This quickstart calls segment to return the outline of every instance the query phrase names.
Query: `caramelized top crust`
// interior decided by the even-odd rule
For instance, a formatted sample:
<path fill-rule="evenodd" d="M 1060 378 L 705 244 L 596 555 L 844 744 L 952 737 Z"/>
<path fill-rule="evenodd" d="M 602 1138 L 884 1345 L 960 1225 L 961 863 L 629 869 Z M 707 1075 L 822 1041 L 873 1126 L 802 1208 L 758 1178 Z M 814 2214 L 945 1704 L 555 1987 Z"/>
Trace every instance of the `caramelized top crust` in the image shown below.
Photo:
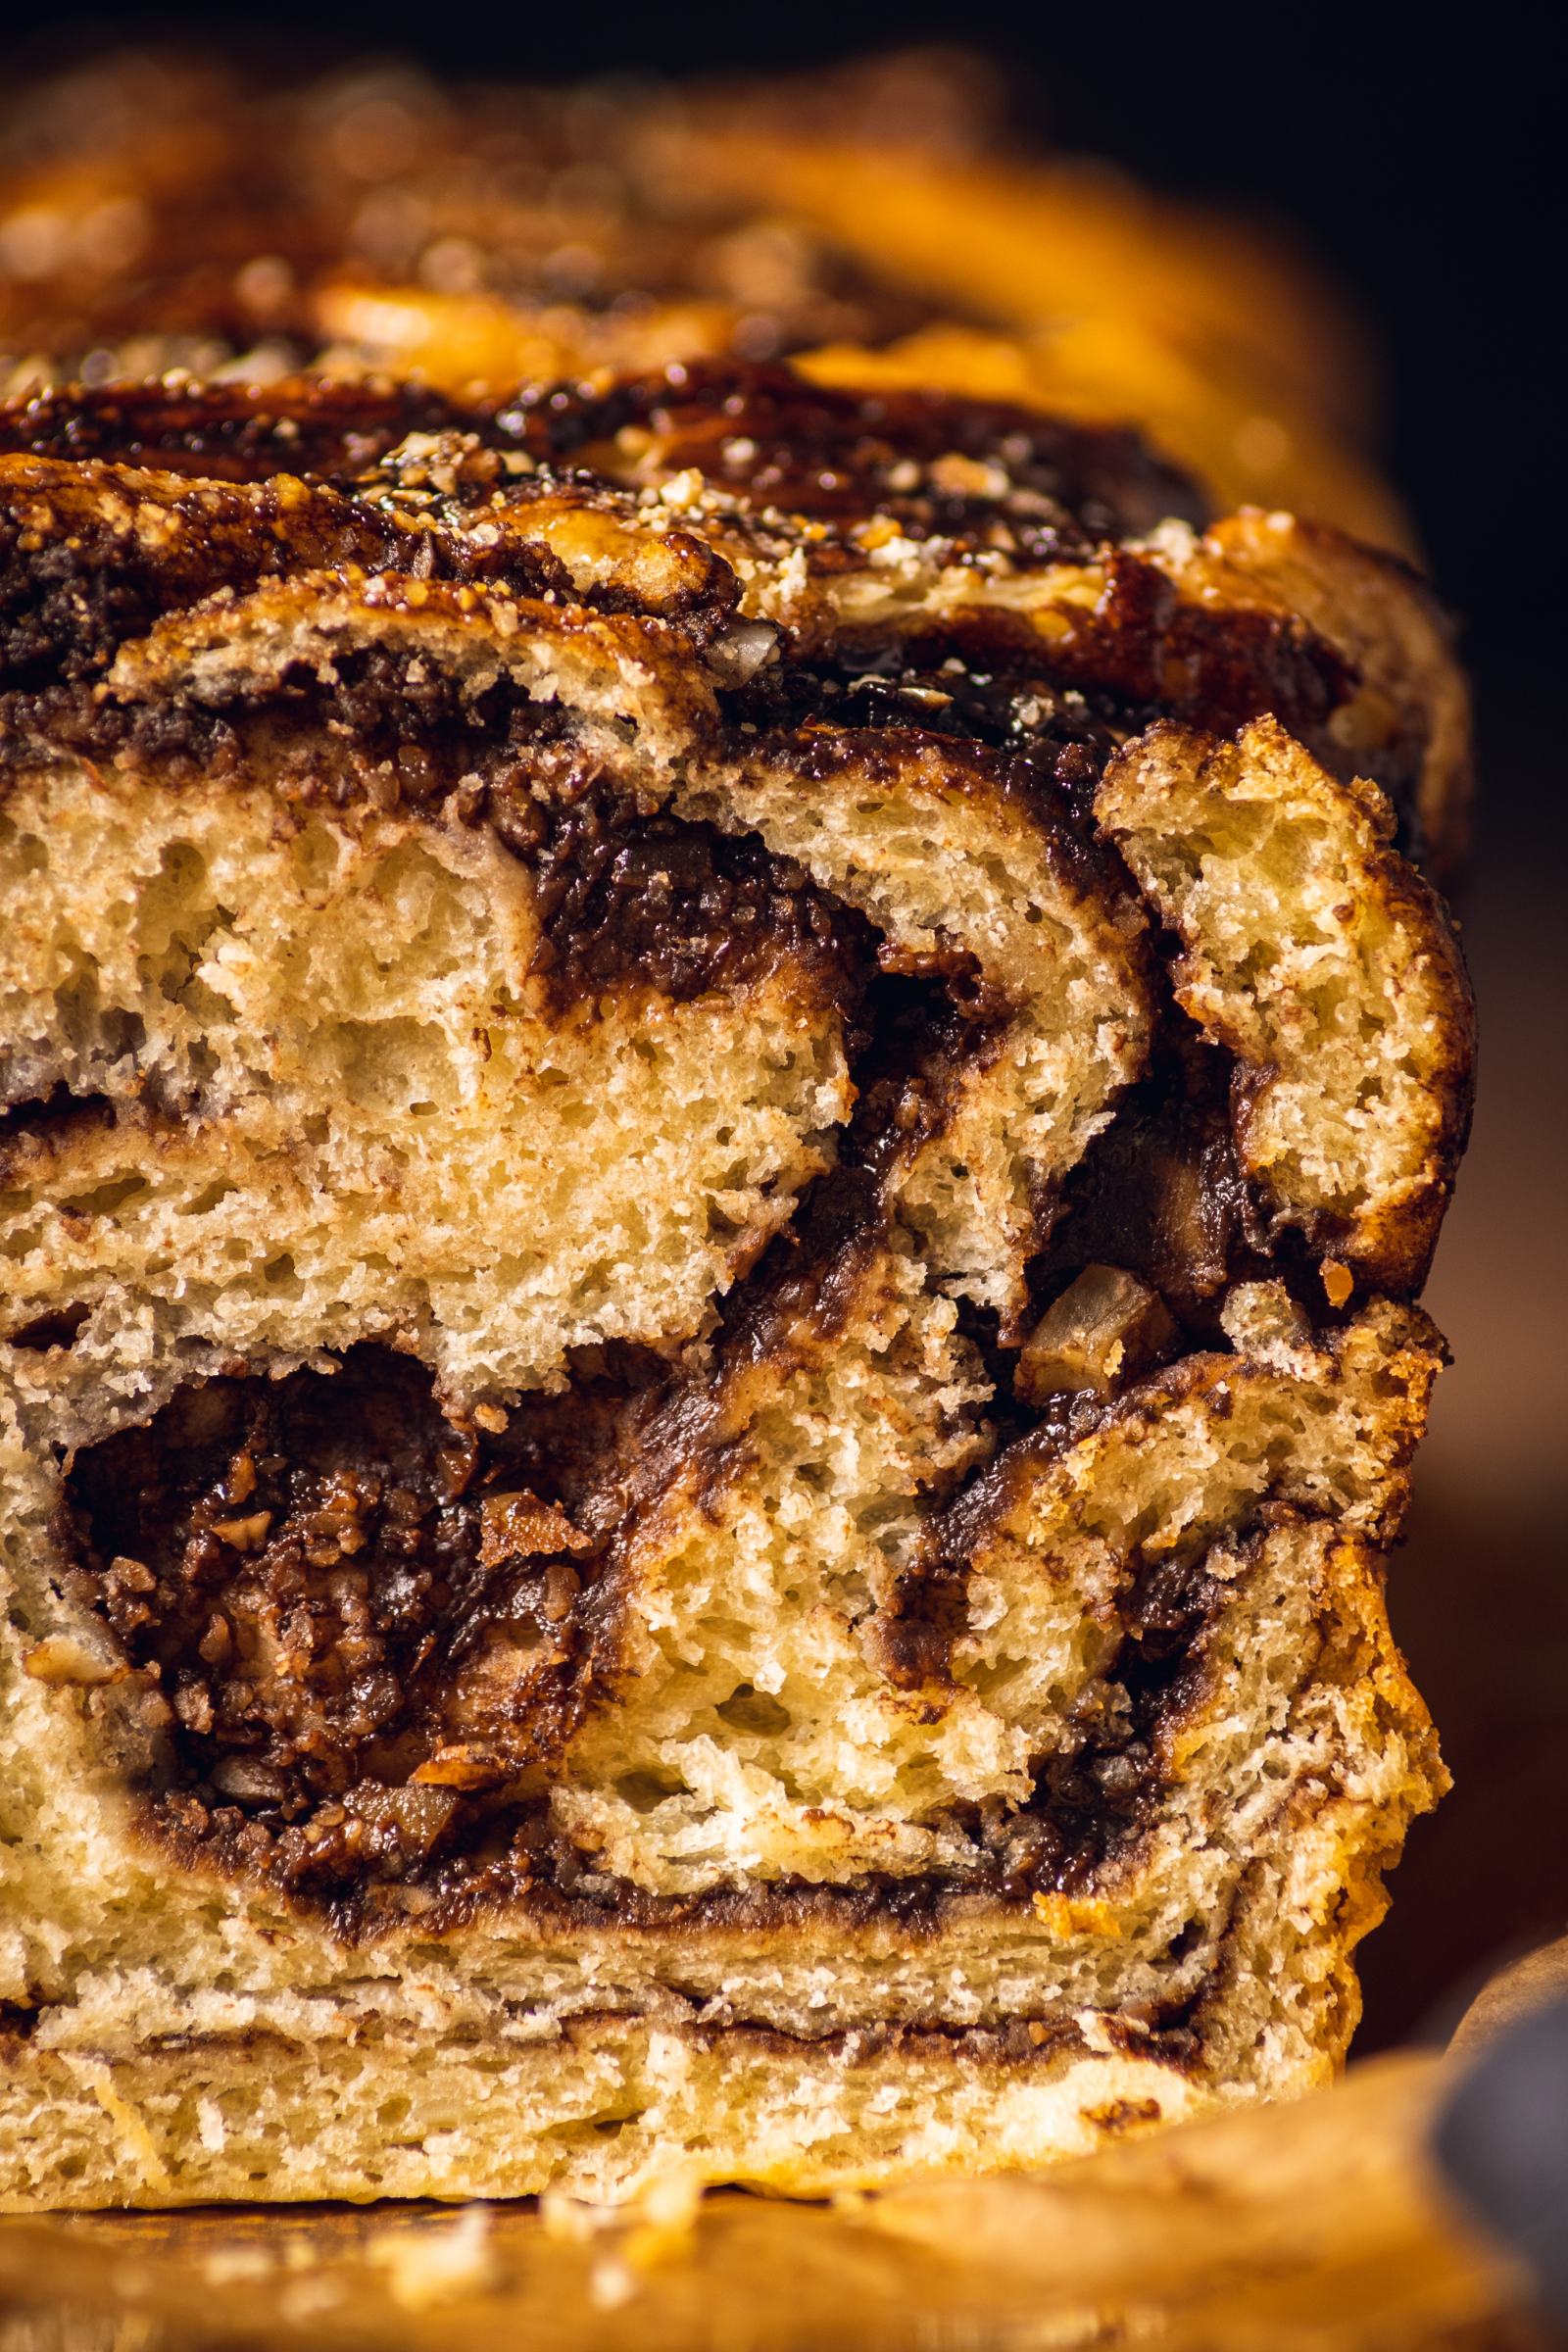
<path fill-rule="evenodd" d="M 809 357 L 829 374 L 1019 396 L 1080 416 L 1139 418 L 1230 502 L 1285 504 L 1400 545 L 1402 518 L 1343 433 L 1365 422 L 1365 353 L 1332 294 L 1269 241 L 1015 141 L 1000 77 L 963 53 L 880 59 L 799 82 L 601 85 L 573 91 L 435 85 L 406 68 L 346 74 L 301 89 L 215 56 L 111 57 L 0 112 L 0 384 L 241 366 L 259 379 L 304 364 L 417 374 L 452 389 L 660 367 L 671 359 Z"/>
<path fill-rule="evenodd" d="M 654 485 L 691 468 L 750 505 L 850 525 L 881 514 L 915 537 L 942 537 L 1038 558 L 1149 529 L 1170 515 L 1201 520 L 1205 505 L 1196 485 L 1128 428 L 1071 423 L 1007 402 L 967 400 L 917 389 L 866 392 L 814 385 L 784 367 L 746 368 L 699 360 L 600 392 L 554 390 L 525 397 L 502 410 L 503 420 L 543 427 L 552 461 L 581 463 L 633 486 Z"/>
<path fill-rule="evenodd" d="M 1004 401 L 956 401 L 934 391 L 859 392 L 814 385 L 785 367 L 695 361 L 614 383 L 537 386 L 506 400 L 461 401 L 409 382 L 290 377 L 266 388 L 174 379 L 119 382 L 93 391 L 45 392 L 9 403 L 0 414 L 0 449 L 41 458 L 109 460 L 218 479 L 257 482 L 280 471 L 325 481 L 356 482 L 413 434 L 449 435 L 561 471 L 582 467 L 641 489 L 693 467 L 751 506 L 855 522 L 883 512 L 924 536 L 973 537 L 976 523 L 1078 522 L 1084 543 L 1145 529 L 1173 514 L 1198 522 L 1207 510 L 1196 486 L 1128 428 L 1078 425 Z"/>
<path fill-rule="evenodd" d="M 833 235 L 759 218 L 754 202 L 683 186 L 643 150 L 662 104 L 657 92 L 604 88 L 574 95 L 483 82 L 445 90 L 407 70 L 373 71 L 292 89 L 217 59 L 126 56 L 42 92 L 0 125 L 0 227 L 21 216 L 8 240 L 14 269 L 0 312 L 0 340 L 11 353 L 65 360 L 152 341 L 189 366 L 262 346 L 307 356 L 357 323 L 353 306 L 404 290 L 466 333 L 509 307 L 558 364 L 631 366 L 687 351 L 732 351 L 752 358 L 841 336 L 880 339 L 918 324 L 928 306 L 863 265 Z"/>
<path fill-rule="evenodd" d="M 1420 849 L 1436 758 L 1447 773 L 1464 758 L 1446 664 L 1429 631 L 1417 666 L 1396 612 L 1383 642 L 1362 609 L 1352 637 L 1333 634 L 1333 598 L 1310 584 L 1344 563 L 1332 532 L 1304 543 L 1286 573 L 1248 543 L 1192 538 L 1200 495 L 1130 434 L 1065 424 L 998 403 L 821 390 L 785 369 L 702 365 L 591 391 L 571 386 L 483 405 L 446 401 L 415 388 L 299 380 L 267 389 L 139 384 L 0 406 L 0 685 L 14 733 L 30 725 L 25 698 L 104 675 L 119 649 L 163 617 L 292 572 L 330 573 L 357 599 L 367 577 L 454 583 L 678 624 L 682 643 L 648 641 L 656 670 L 700 651 L 718 684 L 786 702 L 798 662 L 840 679 L 955 669 L 964 706 L 992 698 L 982 732 L 1015 732 L 1032 703 L 1076 691 L 1086 712 L 1124 730 L 1163 711 L 1220 730 L 1273 712 L 1337 773 L 1372 773 L 1406 823 L 1405 846 Z M 94 702 L 99 744 L 120 722 L 118 682 Z M 951 724 L 954 695 L 940 684 L 915 689 Z M 469 610 L 470 631 L 501 627 L 491 605 Z"/>
<path fill-rule="evenodd" d="M 891 536 L 937 544 L 946 560 L 1017 569 L 1034 561 L 1083 561 L 1104 540 L 1197 509 L 1196 494 L 1129 434 L 1077 431 L 1001 406 L 818 393 L 783 370 L 676 368 L 597 397 L 575 389 L 481 410 L 398 388 L 347 387 L 303 381 L 259 395 L 223 388 L 126 386 L 88 396 L 46 396 L 0 412 L 0 612 L 6 628 L 4 685 L 86 675 L 158 615 L 295 568 L 472 582 L 713 626 L 740 602 L 734 568 L 720 555 L 776 570 L 796 555 L 819 571 L 863 568 Z M 660 487 L 687 483 L 707 458 L 715 483 L 686 531 Z"/>

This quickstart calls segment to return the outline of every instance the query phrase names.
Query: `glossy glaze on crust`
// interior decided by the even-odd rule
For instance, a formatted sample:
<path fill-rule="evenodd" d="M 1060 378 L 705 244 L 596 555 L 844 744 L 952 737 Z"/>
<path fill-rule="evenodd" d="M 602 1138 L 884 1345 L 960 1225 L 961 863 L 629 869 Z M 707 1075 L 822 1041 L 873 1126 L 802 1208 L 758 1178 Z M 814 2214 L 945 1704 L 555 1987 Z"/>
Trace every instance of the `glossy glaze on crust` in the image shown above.
<path fill-rule="evenodd" d="M 732 350 L 751 359 L 845 335 L 882 340 L 919 323 L 929 307 L 866 270 L 838 240 L 757 219 L 747 203 L 663 189 L 638 152 L 654 93 L 588 91 L 566 106 L 555 92 L 482 83 L 446 91 L 403 69 L 291 89 L 220 60 L 143 56 L 106 63 L 0 120 L 0 214 L 23 213 L 0 342 L 14 358 L 50 355 L 69 366 L 110 349 L 158 366 L 208 365 L 239 352 L 306 359 L 352 324 L 352 307 L 399 297 L 430 300 L 451 319 L 504 328 L 508 313 L 540 352 L 633 368 L 643 354 Z M 78 141 L 121 199 L 117 248 L 74 232 L 72 168 Z M 28 214 L 62 208 L 64 235 L 27 238 Z"/>
<path fill-rule="evenodd" d="M 260 395 L 237 388 L 117 388 L 89 396 L 45 396 L 0 413 L 1 680 L 13 732 L 24 735 L 36 692 L 48 725 L 74 726 L 97 756 L 138 722 L 113 685 L 73 717 L 72 693 L 103 678 L 118 649 L 159 620 L 300 572 L 457 589 L 554 600 L 671 625 L 706 653 L 738 616 L 783 629 L 781 666 L 755 636 L 717 667 L 721 684 L 777 683 L 796 658 L 829 657 L 850 678 L 913 665 L 1016 682 L 1015 707 L 1040 687 L 1067 688 L 1123 730 L 1164 710 L 1227 729 L 1272 711 L 1338 773 L 1348 768 L 1338 716 L 1357 705 L 1354 662 L 1265 589 L 1131 541 L 1162 518 L 1198 516 L 1197 495 L 1129 435 L 1072 427 L 1004 405 L 821 391 L 782 371 L 705 365 L 591 395 L 566 389 L 479 410 L 408 389 L 285 382 Z M 1358 727 L 1354 756 L 1409 816 L 1424 748 L 1401 723 L 1383 746 Z M 1042 624 L 1008 581 L 1062 570 L 1043 659 Z M 941 591 L 922 605 L 892 591 L 902 551 Z M 601 470 L 590 479 L 569 470 L 588 454 Z M 768 451 L 798 453 L 778 478 Z"/>
<path fill-rule="evenodd" d="M 1010 92 L 975 55 L 879 57 L 795 82 L 598 83 L 576 90 L 435 85 L 407 67 L 350 69 L 301 88 L 218 54 L 110 55 L 42 89 L 24 80 L 0 124 L 0 384 L 229 370 L 263 382 L 303 365 L 357 373 L 379 367 L 461 391 L 714 358 L 764 360 L 799 353 L 819 378 L 1002 396 L 1079 417 L 1139 419 L 1227 503 L 1318 514 L 1381 544 L 1407 544 L 1404 520 L 1353 445 L 1365 422 L 1366 356 L 1357 327 L 1293 255 L 1241 229 L 1017 141 Z"/>

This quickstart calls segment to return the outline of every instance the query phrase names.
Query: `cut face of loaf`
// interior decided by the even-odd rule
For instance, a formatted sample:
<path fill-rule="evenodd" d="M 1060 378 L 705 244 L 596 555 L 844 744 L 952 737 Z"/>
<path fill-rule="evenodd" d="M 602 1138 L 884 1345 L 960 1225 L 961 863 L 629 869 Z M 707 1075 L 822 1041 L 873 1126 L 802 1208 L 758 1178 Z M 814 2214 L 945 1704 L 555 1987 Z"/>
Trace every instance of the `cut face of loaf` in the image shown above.
<path fill-rule="evenodd" d="M 985 405 L 822 391 L 786 372 L 710 368 L 478 408 L 362 386 L 143 388 L 0 411 L 0 1462 L 6 1599 L 0 1808 L 0 2196 L 9 2204 L 629 2191 L 665 2168 L 810 2192 L 934 2169 L 1037 2161 L 1214 2101 L 1287 2092 L 1333 2070 L 1355 2022 L 1352 1946 L 1382 1909 L 1381 1873 L 1444 1775 L 1381 1599 L 1442 1342 L 1415 1305 L 1468 1116 L 1470 1002 L 1446 914 L 1413 864 L 1436 759 L 1454 757 L 1454 688 L 1392 584 L 1334 634 L 1334 581 L 1366 558 L 1332 537 L 1215 528 L 1133 442 Z"/>

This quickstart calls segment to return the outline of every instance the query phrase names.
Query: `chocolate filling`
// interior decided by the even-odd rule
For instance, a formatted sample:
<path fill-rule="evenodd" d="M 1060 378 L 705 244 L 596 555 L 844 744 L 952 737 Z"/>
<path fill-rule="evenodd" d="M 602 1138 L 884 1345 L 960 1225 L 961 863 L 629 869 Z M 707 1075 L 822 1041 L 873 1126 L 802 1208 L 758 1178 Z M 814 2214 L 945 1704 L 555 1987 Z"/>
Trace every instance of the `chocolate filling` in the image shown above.
<path fill-rule="evenodd" d="M 545 1802 L 553 1771 L 613 1655 L 617 1598 L 608 1549 L 635 1502 L 637 1450 L 657 1430 L 663 1367 L 644 1356 L 581 1372 L 566 1395 L 526 1400 L 498 1432 L 446 1418 L 419 1365 L 368 1345 L 350 1351 L 335 1374 L 304 1369 L 279 1380 L 221 1378 L 183 1390 L 149 1422 L 80 1450 L 68 1469 L 58 1522 L 69 1591 L 107 1625 L 142 1689 L 141 1720 L 155 1738 L 143 1792 L 151 1834 L 185 1859 L 264 1881 L 357 1936 L 413 1909 L 433 1934 L 507 1901 L 564 1921 L 611 1917 L 626 1926 L 891 1916 L 913 1930 L 966 1895 L 1025 1902 L 1042 1887 L 1079 1887 L 1147 1822 L 1161 1797 L 1160 1731 L 1189 1701 L 1221 1588 L 1199 1561 L 1140 1571 L 1126 1591 L 1121 1650 L 1040 1773 L 1028 1805 L 956 1809 L 983 1852 L 970 1873 L 817 1887 L 801 1882 L 662 1898 L 599 1874 L 549 1827 Z"/>
<path fill-rule="evenodd" d="M 646 1360 L 578 1380 L 565 1396 L 529 1398 L 497 1432 L 443 1416 L 424 1368 L 381 1348 L 355 1348 L 335 1373 L 219 1379 L 183 1390 L 151 1420 L 80 1451 L 68 1472 L 60 1523 L 74 1591 L 103 1619 L 157 1700 L 150 1714 L 164 1731 L 151 1784 L 155 1805 L 188 1830 L 199 1821 L 230 1858 L 300 1889 L 354 1877 L 401 1878 L 475 1824 L 494 1794 L 558 1753 L 577 1720 L 604 1612 L 597 1600 L 606 1486 L 621 1421 L 662 1371 Z"/>
<path fill-rule="evenodd" d="M 601 783 L 563 807 L 543 804 L 521 783 L 514 789 L 499 781 L 488 790 L 488 815 L 502 841 L 532 864 L 543 936 L 534 962 L 557 1005 L 606 990 L 642 986 L 679 1004 L 716 989 L 734 990 L 783 968 L 843 1004 L 853 1004 L 874 956 L 870 927 L 857 912 L 818 891 L 797 861 L 773 855 L 756 836 L 731 836 L 709 824 L 639 813 L 626 796 Z"/>
<path fill-rule="evenodd" d="M 817 385 L 784 368 L 738 368 L 731 362 L 694 361 L 598 392 L 564 387 L 530 394 L 501 412 L 499 422 L 537 442 L 542 431 L 551 459 L 615 474 L 623 463 L 628 429 L 655 444 L 662 472 L 696 468 L 719 487 L 740 492 L 753 506 L 838 522 L 883 513 L 910 534 L 950 536 L 1041 559 L 1083 554 L 1100 539 L 1141 533 L 1172 515 L 1201 524 L 1208 514 L 1195 484 L 1128 428 L 1078 424 L 1009 404 L 920 390 L 857 391 Z"/>
<path fill-rule="evenodd" d="M 865 918 L 816 887 L 797 860 L 771 853 L 760 838 L 648 809 L 578 750 L 570 721 L 553 708 L 518 700 L 499 685 L 474 698 L 436 668 L 370 646 L 338 656 L 330 685 L 303 666 L 249 707 L 220 710 L 183 699 L 128 712 L 84 691 L 52 698 L 53 734 L 96 758 L 126 747 L 167 784 L 264 774 L 288 802 L 432 812 L 451 803 L 467 824 L 485 823 L 533 875 L 542 933 L 532 968 L 554 1012 L 609 992 L 653 992 L 678 1003 L 792 971 L 803 988 L 851 1007 L 875 959 L 875 941 Z M 325 712 L 348 733 L 322 732 Z"/>
<path fill-rule="evenodd" d="M 737 1449 L 710 1376 L 671 1386 L 657 1360 L 583 1367 L 564 1396 L 528 1398 L 498 1428 L 449 1418 L 418 1364 L 368 1346 L 330 1372 L 217 1379 L 181 1392 L 148 1423 L 83 1449 L 69 1466 L 59 1527 L 73 1592 L 110 1627 L 136 1678 L 154 1754 L 143 1791 L 152 1833 L 184 1859 L 262 1880 L 357 1936 L 413 1912 L 436 1934 L 486 1907 L 518 1900 L 561 1922 L 770 1924 L 794 1916 L 935 1927 L 955 1901 L 1079 1888 L 1141 1833 L 1163 1796 L 1162 1731 L 1189 1702 L 1222 1589 L 1199 1561 L 1135 1570 L 1117 1658 L 1039 1770 L 1029 1803 L 957 1810 L 980 1858 L 963 1874 L 657 1898 L 601 1874 L 550 1827 L 547 1793 L 567 1742 L 615 1667 L 618 1542 L 645 1499 L 685 1463 L 720 1484 Z M 544 934 L 534 976 L 558 1007 L 642 985 L 677 1001 L 783 969 L 808 976 L 852 1016 L 858 1106 L 841 1158 L 723 1314 L 716 1354 L 728 1369 L 787 1345 L 795 1321 L 824 1337 L 885 1212 L 877 1177 L 892 1142 L 943 1117 L 945 1082 L 1006 1017 L 972 956 L 956 948 L 911 963 L 758 840 L 651 812 L 585 755 L 569 715 L 498 684 L 479 694 L 378 645 L 344 647 L 327 681 L 305 665 L 219 708 L 184 694 L 133 710 L 96 694 L 89 672 L 160 609 L 307 562 L 459 574 L 478 561 L 436 513 L 425 534 L 392 512 L 404 466 L 360 493 L 233 491 L 179 515 L 180 564 L 163 568 L 115 536 L 23 548 L 0 583 L 0 651 L 34 725 L 88 756 L 126 749 L 167 777 L 264 774 L 286 800 L 448 811 L 494 833 L 534 874 Z M 1046 814 L 1046 852 L 1074 888 L 1102 907 L 1132 888 L 1089 818 L 1094 786 L 1118 732 L 1157 709 L 1193 710 L 1216 726 L 1273 708 L 1303 732 L 1320 727 L 1350 682 L 1326 646 L 1280 615 L 1190 612 L 1145 561 L 1112 554 L 1110 590 L 1041 686 L 1039 639 L 1004 614 L 766 669 L 720 700 L 732 736 L 813 790 L 868 768 L 894 782 L 910 752 L 940 738 L 948 782 Z M 1134 443 L 971 403 L 817 393 L 781 374 L 687 368 L 596 398 L 559 390 L 489 418 L 451 409 L 447 423 L 554 466 L 612 451 L 626 430 L 662 437 L 662 466 L 700 465 L 714 480 L 838 523 L 877 509 L 908 528 L 1060 555 L 1172 511 L 1173 483 Z M 1041 1201 L 1031 1295 L 1042 1308 L 1086 1265 L 1124 1267 L 1160 1291 L 1187 1339 L 1212 1340 L 1209 1300 L 1256 1253 L 1225 1099 L 1228 1064 L 1173 1022 L 1151 1070 L 1058 1198 Z M 965 1599 L 963 1545 L 910 1573 L 877 1631 L 888 1674 L 910 1690 L 942 1684 Z M 387 451 L 404 397 L 363 392 L 322 401 L 316 460 Z M 262 420 L 216 397 L 205 424 L 182 410 L 174 444 L 212 432 L 234 472 L 278 462 Z M 732 602 L 718 573 L 699 566 L 703 612 L 670 645 L 684 662 Z M 554 593 L 553 558 L 518 556 L 513 585 Z M 980 1333 L 1006 1427 L 1008 1350 Z M 80 671 L 55 683 L 68 639 Z"/>
<path fill-rule="evenodd" d="M 1039 1314 L 1087 1265 L 1124 1268 L 1155 1289 L 1194 1346 L 1224 1346 L 1212 1306 L 1229 1285 L 1264 1270 L 1261 1243 L 1233 1138 L 1230 1055 L 1205 1044 L 1186 1022 L 1167 1012 L 1146 1076 L 1123 1096 L 1114 1118 L 1066 1178 L 1052 1220 L 1049 1241 L 1029 1268 L 1032 1308 Z"/>
<path fill-rule="evenodd" d="M 978 658 L 932 662 L 912 658 L 909 649 L 897 641 L 844 649 L 832 658 L 769 663 L 752 684 L 726 699 L 726 714 L 733 722 L 765 728 L 906 732 L 1024 755 L 1045 762 L 1056 805 L 1087 830 L 1095 787 L 1119 739 L 1105 717 L 1099 715 L 1082 693 L 1004 667 L 988 671 Z"/>
<path fill-rule="evenodd" d="M 1072 1714 L 1068 1742 L 1037 1765 L 1033 1794 L 1018 1814 L 993 1816 L 982 1828 L 1004 1890 L 1010 1893 L 1045 1887 L 1073 1892 L 1087 1886 L 1105 1863 L 1147 1828 L 1160 1801 L 1165 1777 L 1159 1745 L 1197 1694 L 1202 1676 L 1204 1638 L 1226 1599 L 1226 1588 L 1208 1573 L 1205 1556 L 1142 1566 L 1118 1607 L 1123 1633 L 1116 1659 Z"/>

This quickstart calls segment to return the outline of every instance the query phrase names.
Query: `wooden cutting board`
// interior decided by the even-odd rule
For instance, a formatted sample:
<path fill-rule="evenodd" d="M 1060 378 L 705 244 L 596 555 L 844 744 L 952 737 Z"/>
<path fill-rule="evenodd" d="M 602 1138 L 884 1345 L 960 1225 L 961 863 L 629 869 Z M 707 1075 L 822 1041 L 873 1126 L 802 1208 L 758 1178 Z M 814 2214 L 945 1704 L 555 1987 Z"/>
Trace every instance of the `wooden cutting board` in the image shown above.
<path fill-rule="evenodd" d="M 673 2193 L 618 2218 L 523 2206 L 267 2209 L 0 2221 L 0 2352 L 173 2352 L 180 2347 L 319 2347 L 325 2352 L 1062 2352 L 1076 2346 L 1158 2346 L 1192 2352 L 1418 2352 L 1441 2346 L 1534 2352 L 1550 2340 L 1528 2316 L 1522 2277 L 1460 2217 L 1435 2179 L 1425 2151 L 1430 2119 L 1447 2082 L 1486 2029 L 1561 1979 L 1562 1964 L 1536 1963 L 1484 1994 L 1448 2057 L 1409 2054 L 1355 2065 L 1342 2084 L 1289 2107 L 1253 2110 L 1144 2137 L 1046 2175 L 932 2184 L 818 2207 L 725 2193 L 695 2206 Z"/>

